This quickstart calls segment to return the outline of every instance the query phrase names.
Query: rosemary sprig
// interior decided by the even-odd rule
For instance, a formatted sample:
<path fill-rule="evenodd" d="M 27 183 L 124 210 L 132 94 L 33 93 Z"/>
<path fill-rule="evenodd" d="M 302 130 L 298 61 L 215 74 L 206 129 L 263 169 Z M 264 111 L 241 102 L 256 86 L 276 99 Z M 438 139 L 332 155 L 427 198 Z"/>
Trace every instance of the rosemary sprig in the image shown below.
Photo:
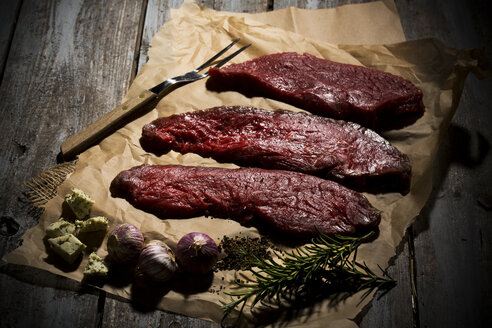
<path fill-rule="evenodd" d="M 240 315 L 248 300 L 252 299 L 251 308 L 260 303 L 268 302 L 284 306 L 306 305 L 311 303 L 317 299 L 338 293 L 354 293 L 368 288 L 372 290 L 373 288 L 388 287 L 396 282 L 381 268 L 382 275 L 378 276 L 364 263 L 360 263 L 356 261 L 358 247 L 373 236 L 373 231 L 361 237 L 339 236 L 327 236 L 318 231 L 319 235 L 312 240 L 312 244 L 294 249 L 293 251 L 282 254 L 275 252 L 278 259 L 263 259 L 256 257 L 252 257 L 252 268 L 248 270 L 254 275 L 254 279 L 247 282 L 236 282 L 240 290 L 229 293 L 232 297 L 232 301 L 222 307 L 224 314 L 223 321 L 236 308 L 241 304 Z"/>

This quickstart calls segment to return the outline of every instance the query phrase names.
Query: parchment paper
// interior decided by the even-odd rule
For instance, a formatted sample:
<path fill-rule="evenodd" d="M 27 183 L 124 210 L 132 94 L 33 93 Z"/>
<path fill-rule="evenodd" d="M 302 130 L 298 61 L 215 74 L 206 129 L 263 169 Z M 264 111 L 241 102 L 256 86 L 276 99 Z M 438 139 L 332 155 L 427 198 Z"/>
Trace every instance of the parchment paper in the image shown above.
<path fill-rule="evenodd" d="M 290 7 L 274 11 L 253 14 L 243 13 L 219 12 L 206 8 L 188 6 L 186 11 L 172 9 L 172 17 L 176 18 L 191 14 L 198 14 L 201 10 L 204 15 L 212 15 L 231 16 L 244 18 L 246 24 L 251 25 L 265 24 L 274 26 L 284 30 L 297 33 L 314 40 L 329 42 L 333 44 L 384 44 L 405 41 L 405 38 L 397 10 L 393 0 L 380 1 L 358 4 L 351 4 L 333 8 L 313 10 Z"/>
<path fill-rule="evenodd" d="M 291 23 L 280 20 L 290 27 L 290 31 L 252 20 L 254 16 L 240 17 L 201 8 L 193 3 L 185 3 L 180 10 L 172 11 L 172 18 L 155 36 L 149 53 L 150 58 L 130 88 L 127 97 L 136 97 L 142 91 L 169 77 L 179 75 L 198 66 L 237 37 L 241 37 L 241 44 L 253 42 L 253 46 L 235 58 L 233 62 L 241 62 L 261 55 L 285 51 L 307 52 L 319 57 L 341 62 L 368 66 L 402 76 L 410 80 L 424 91 L 425 116 L 411 126 L 401 130 L 387 132 L 383 135 L 395 146 L 409 156 L 413 169 L 411 192 L 404 197 L 399 194 L 366 195 L 373 205 L 383 211 L 379 238 L 359 249 L 359 260 L 364 261 L 377 272 L 377 265 L 385 268 L 408 227 L 425 204 L 431 190 L 431 169 L 441 135 L 446 129 L 458 103 L 465 77 L 474 62 L 467 57 L 467 53 L 448 48 L 436 40 L 423 40 L 386 45 L 332 45 L 319 35 L 317 41 L 291 31 L 303 32 L 298 27 L 311 20 L 305 14 L 293 9 L 285 10 L 291 18 Z M 99 144 L 80 155 L 75 172 L 59 188 L 57 197 L 48 203 L 39 224 L 25 234 L 22 246 L 4 258 L 7 262 L 33 266 L 80 281 L 87 256 L 74 267 L 65 267 L 48 255 L 42 240 L 45 228 L 62 215 L 63 197 L 73 187 L 85 190 L 96 202 L 91 215 L 104 215 L 110 219 L 112 227 L 121 222 L 129 222 L 139 227 L 148 238 L 159 238 L 174 247 L 181 236 L 191 231 L 200 231 L 208 234 L 218 242 L 224 236 L 244 235 L 259 236 L 255 228 L 246 228 L 233 221 L 203 217 L 181 220 L 161 220 L 154 216 L 134 208 L 124 200 L 111 197 L 108 188 L 115 175 L 122 170 L 144 163 L 234 167 L 192 154 L 182 155 L 172 152 L 159 158 L 144 152 L 138 144 L 142 126 L 157 117 L 222 105 L 245 105 L 268 109 L 284 108 L 296 111 L 301 110 L 283 103 L 258 97 L 248 98 L 234 92 L 215 93 L 207 90 L 204 79 L 183 87 L 173 92 L 160 101 L 156 109 L 118 131 Z M 191 316 L 218 321 L 222 318 L 221 304 L 231 300 L 224 293 L 237 277 L 237 272 L 222 270 L 203 282 L 179 280 L 159 291 L 154 305 L 159 308 Z M 371 299 L 359 293 L 335 305 L 326 300 L 287 322 L 289 326 L 320 327 L 351 327 L 357 326 L 351 321 Z M 384 19 L 392 7 L 376 3 L 379 9 L 367 4 L 350 6 L 354 13 L 362 14 L 370 9 L 371 17 Z M 105 284 L 102 289 L 130 300 L 138 293 L 128 282 L 117 286 Z M 403 36 L 401 32 L 386 34 L 377 28 L 372 32 L 379 33 L 382 40 Z M 342 25 L 356 35 L 360 28 L 354 20 L 349 25 Z M 104 240 L 97 252 L 103 257 L 107 254 Z M 337 9 L 349 17 L 351 10 L 346 7 Z M 368 32 L 364 31 L 360 36 L 363 41 Z M 279 323 L 284 319 L 270 315 Z M 330 24 L 331 28 L 336 29 L 338 24 Z M 267 14 L 259 14 L 266 21 Z"/>

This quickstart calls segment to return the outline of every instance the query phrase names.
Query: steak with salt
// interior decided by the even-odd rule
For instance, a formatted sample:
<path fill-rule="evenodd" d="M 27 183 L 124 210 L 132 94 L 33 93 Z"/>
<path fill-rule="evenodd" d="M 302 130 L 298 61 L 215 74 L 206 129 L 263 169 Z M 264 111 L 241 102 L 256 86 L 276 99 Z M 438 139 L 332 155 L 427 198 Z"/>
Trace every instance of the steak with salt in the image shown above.
<path fill-rule="evenodd" d="M 319 115 L 355 122 L 377 131 L 402 128 L 413 123 L 424 114 L 424 108 L 421 91 L 409 81 L 394 75 L 365 67 L 339 63 L 319 58 L 309 54 L 300 55 L 296 53 L 280 53 L 264 56 L 239 64 L 232 64 L 223 68 L 209 68 L 210 78 L 207 82 L 207 87 L 212 90 L 219 91 L 234 90 L 248 95 L 267 97 L 285 102 Z"/>
<path fill-rule="evenodd" d="M 317 236 L 316 228 L 326 234 L 346 234 L 355 232 L 357 228 L 374 227 L 380 223 L 380 212 L 373 207 L 363 195 L 330 181 L 300 173 L 277 170 L 266 170 L 254 168 L 231 169 L 202 167 L 142 165 L 119 173 L 111 183 L 111 191 L 114 196 L 124 197 L 135 207 L 154 214 L 163 219 L 190 218 L 209 214 L 215 217 L 236 220 L 245 225 L 256 224 L 271 226 L 276 232 L 299 236 Z"/>
<path fill-rule="evenodd" d="M 331 179 L 358 191 L 384 192 L 395 191 L 404 194 L 408 192 L 410 184 L 411 168 L 407 157 L 376 133 L 357 124 L 318 116 L 284 110 L 272 111 L 244 107 L 218 107 L 202 110 L 160 118 L 144 126 L 141 140 L 141 144 L 144 149 L 160 155 L 172 150 L 184 153 L 193 152 L 205 157 L 211 157 L 220 162 L 234 163 L 241 166 L 296 171 Z"/>

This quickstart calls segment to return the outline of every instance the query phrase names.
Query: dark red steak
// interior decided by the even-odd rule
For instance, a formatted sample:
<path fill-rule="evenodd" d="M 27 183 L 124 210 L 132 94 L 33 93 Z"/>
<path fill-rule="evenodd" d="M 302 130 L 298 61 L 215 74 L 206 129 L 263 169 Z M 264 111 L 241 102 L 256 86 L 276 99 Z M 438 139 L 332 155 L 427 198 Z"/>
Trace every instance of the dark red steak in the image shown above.
<path fill-rule="evenodd" d="M 143 149 L 160 155 L 172 150 L 184 153 L 193 152 L 205 157 L 211 157 L 220 162 L 229 162 L 244 166 L 297 171 L 335 180 L 353 189 L 361 191 L 381 192 L 396 191 L 404 194 L 408 192 L 410 184 L 411 170 L 408 157 L 400 152 L 388 142 L 376 133 L 357 124 L 303 113 L 295 113 L 287 110 L 271 111 L 245 107 L 218 107 L 160 118 L 144 126 L 141 141 Z"/>
<path fill-rule="evenodd" d="M 253 60 L 238 64 L 232 64 L 223 68 L 213 68 L 209 70 L 210 78 L 207 82 L 207 88 L 217 91 L 235 90 L 249 95 L 267 97 L 285 102 L 319 115 L 356 122 L 366 127 L 377 130 L 397 129 L 412 124 L 424 114 L 424 106 L 422 100 L 422 92 L 409 81 L 395 75 L 364 67 L 339 63 L 319 58 L 309 54 L 300 55 L 296 53 L 280 53 L 260 57 Z"/>
<path fill-rule="evenodd" d="M 208 214 L 220 218 L 231 218 L 243 224 L 252 223 L 266 223 L 279 232 L 300 236 L 317 236 L 316 227 L 325 234 L 346 234 L 355 232 L 356 228 L 371 227 L 378 225 L 380 221 L 380 212 L 373 207 L 363 195 L 346 188 L 334 182 L 301 173 L 278 170 L 266 170 L 254 168 L 231 169 L 182 166 L 162 166 L 142 165 L 119 173 L 111 183 L 111 190 L 114 196 L 126 198 L 133 206 L 156 215 L 163 219 L 189 218 Z"/>

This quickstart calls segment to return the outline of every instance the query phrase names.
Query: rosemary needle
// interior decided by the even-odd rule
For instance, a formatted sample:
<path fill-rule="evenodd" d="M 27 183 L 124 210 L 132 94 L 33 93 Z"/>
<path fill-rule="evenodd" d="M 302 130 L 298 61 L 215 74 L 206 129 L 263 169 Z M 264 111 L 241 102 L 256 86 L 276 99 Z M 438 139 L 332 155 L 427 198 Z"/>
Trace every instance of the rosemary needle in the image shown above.
<path fill-rule="evenodd" d="M 275 252 L 278 257 L 277 261 L 272 258 L 264 259 L 253 256 L 250 271 L 255 278 L 247 282 L 235 282 L 240 289 L 229 293 L 232 298 L 231 302 L 222 307 L 224 314 L 223 321 L 236 308 L 241 304 L 240 315 L 246 303 L 251 299 L 251 309 L 258 303 L 268 302 L 284 306 L 298 306 L 307 305 L 320 298 L 336 293 L 354 293 L 366 289 L 394 286 L 395 282 L 389 276 L 386 271 L 380 268 L 382 275 L 378 276 L 364 263 L 360 263 L 356 261 L 358 247 L 373 236 L 375 232 L 370 232 L 363 237 L 340 236 L 327 236 L 318 231 L 318 236 L 312 240 L 312 245 L 297 248 L 292 251 L 282 254 Z"/>

